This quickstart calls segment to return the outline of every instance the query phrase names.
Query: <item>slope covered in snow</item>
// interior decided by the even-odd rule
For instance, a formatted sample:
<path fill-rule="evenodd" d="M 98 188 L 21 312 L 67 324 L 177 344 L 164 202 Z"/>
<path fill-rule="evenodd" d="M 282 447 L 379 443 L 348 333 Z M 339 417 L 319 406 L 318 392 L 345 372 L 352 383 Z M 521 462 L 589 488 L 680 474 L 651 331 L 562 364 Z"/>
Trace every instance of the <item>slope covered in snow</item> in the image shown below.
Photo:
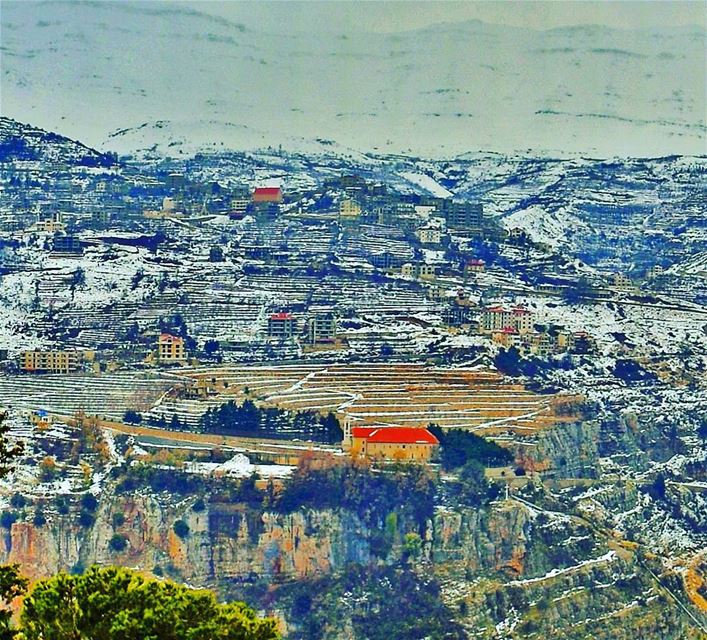
<path fill-rule="evenodd" d="M 175 3 L 2 3 L 3 114 L 75 137 L 99 148 L 121 151 L 158 147 L 174 156 L 188 144 L 213 148 L 294 147 L 306 140 L 363 150 L 443 157 L 478 149 L 507 152 L 534 150 L 557 154 L 656 156 L 669 153 L 700 154 L 705 150 L 705 107 L 704 30 L 696 27 L 625 31 L 593 26 L 536 31 L 474 22 L 436 25 L 421 30 L 396 33 L 338 32 L 335 25 L 313 26 L 307 33 L 294 31 L 287 24 L 233 23 Z"/>

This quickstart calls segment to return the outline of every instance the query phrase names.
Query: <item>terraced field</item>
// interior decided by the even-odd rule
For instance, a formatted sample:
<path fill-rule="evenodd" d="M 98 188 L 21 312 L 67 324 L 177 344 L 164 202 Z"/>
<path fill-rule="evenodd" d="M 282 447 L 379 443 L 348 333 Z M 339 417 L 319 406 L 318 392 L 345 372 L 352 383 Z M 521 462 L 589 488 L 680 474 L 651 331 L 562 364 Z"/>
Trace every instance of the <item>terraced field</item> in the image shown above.
<path fill-rule="evenodd" d="M 210 391 L 226 395 L 248 395 L 262 403 L 293 410 L 336 411 L 343 418 L 346 425 L 373 424 L 423 426 L 435 423 L 448 428 L 463 428 L 490 435 L 504 433 L 529 434 L 565 419 L 557 415 L 557 406 L 573 398 L 533 394 L 521 385 L 507 383 L 499 374 L 487 370 L 434 368 L 413 364 L 334 364 L 328 365 L 263 366 L 198 368 L 179 371 Z"/>
<path fill-rule="evenodd" d="M 178 377 L 165 374 L 145 374 L 136 372 L 100 375 L 79 374 L 71 375 L 40 375 L 0 376 L 0 406 L 29 410 L 43 410 L 60 415 L 72 415 L 76 412 L 82 410 L 93 415 L 98 415 L 120 420 L 128 409 L 146 410 L 155 404 L 163 394 L 178 382 Z"/>

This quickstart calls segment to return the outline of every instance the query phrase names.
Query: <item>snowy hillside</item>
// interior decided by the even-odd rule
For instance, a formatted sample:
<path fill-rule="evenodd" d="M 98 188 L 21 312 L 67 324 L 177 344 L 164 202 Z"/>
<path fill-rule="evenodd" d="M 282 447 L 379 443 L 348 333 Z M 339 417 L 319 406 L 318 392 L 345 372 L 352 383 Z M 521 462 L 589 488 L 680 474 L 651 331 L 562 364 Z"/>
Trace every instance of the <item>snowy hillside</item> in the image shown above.
<path fill-rule="evenodd" d="M 506 153 L 524 151 L 601 156 L 649 156 L 705 152 L 704 30 L 693 28 L 627 31 L 588 27 L 535 31 L 470 22 L 391 34 L 337 33 L 335 24 L 299 34 L 284 24 L 236 23 L 171 4 L 4 2 L 2 16 L 3 75 L 2 80 L 3 114 L 80 140 L 98 148 L 125 152 L 154 147 L 171 155 L 192 152 L 196 147 L 239 148 L 275 146 L 312 151 L 310 144 L 364 150 L 441 157 L 479 149 Z"/>

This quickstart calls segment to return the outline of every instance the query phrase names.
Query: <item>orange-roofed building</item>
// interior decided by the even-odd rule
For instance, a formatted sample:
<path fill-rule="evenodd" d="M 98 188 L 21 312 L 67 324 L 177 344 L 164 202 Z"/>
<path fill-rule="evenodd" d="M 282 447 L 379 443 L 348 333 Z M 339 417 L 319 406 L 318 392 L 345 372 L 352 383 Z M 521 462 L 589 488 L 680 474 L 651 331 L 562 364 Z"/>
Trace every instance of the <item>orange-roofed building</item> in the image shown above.
<path fill-rule="evenodd" d="M 351 428 L 350 452 L 354 459 L 358 457 L 379 460 L 419 462 L 428 462 L 439 443 L 438 439 L 426 428 L 406 427 L 355 427 Z"/>
<path fill-rule="evenodd" d="M 158 360 L 161 362 L 182 362 L 186 360 L 186 355 L 184 339 L 180 337 L 167 333 L 161 333 L 158 339 Z"/>

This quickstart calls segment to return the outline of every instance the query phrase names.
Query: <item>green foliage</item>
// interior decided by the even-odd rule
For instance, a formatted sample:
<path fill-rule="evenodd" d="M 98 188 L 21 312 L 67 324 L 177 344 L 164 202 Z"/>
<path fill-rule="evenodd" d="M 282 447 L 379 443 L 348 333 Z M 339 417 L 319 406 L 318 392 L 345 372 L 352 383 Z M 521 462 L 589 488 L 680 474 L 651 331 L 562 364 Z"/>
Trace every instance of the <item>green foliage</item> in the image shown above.
<path fill-rule="evenodd" d="M 412 532 L 405 535 L 403 546 L 403 553 L 405 558 L 417 558 L 421 555 L 422 549 L 422 540 L 417 533 Z"/>
<path fill-rule="evenodd" d="M 13 508 L 17 509 L 21 509 L 28 503 L 22 494 L 16 491 L 11 498 L 10 503 Z"/>
<path fill-rule="evenodd" d="M 25 640 L 274 640 L 278 637 L 273 620 L 259 618 L 243 603 L 218 604 L 212 592 L 191 589 L 171 582 L 148 579 L 127 569 L 115 567 L 101 568 L 92 566 L 84 575 L 72 576 L 63 573 L 38 583 L 25 601 L 21 617 L 21 627 Z"/>
<path fill-rule="evenodd" d="M 652 381 L 656 380 L 656 375 L 642 367 L 638 362 L 630 359 L 617 359 L 614 367 L 613 374 L 618 378 L 628 383 L 644 381 Z"/>
<path fill-rule="evenodd" d="M 98 501 L 91 493 L 87 493 L 82 496 L 81 500 L 81 504 L 82 508 L 92 513 L 95 511 L 98 506 Z"/>
<path fill-rule="evenodd" d="M 206 508 L 205 502 L 203 498 L 202 499 L 201 497 L 196 500 L 192 506 L 192 510 L 197 513 L 204 512 Z"/>
<path fill-rule="evenodd" d="M 59 514 L 63 515 L 67 515 L 69 512 L 69 503 L 66 496 L 57 495 L 55 499 L 55 503 Z"/>
<path fill-rule="evenodd" d="M 129 494 L 141 488 L 148 487 L 155 492 L 167 492 L 179 495 L 192 495 L 201 491 L 205 483 L 204 479 L 175 470 L 159 469 L 146 464 L 142 464 L 115 471 L 116 475 L 123 474 L 116 486 L 116 494 Z"/>
<path fill-rule="evenodd" d="M 124 414 L 123 419 L 125 423 L 132 424 L 140 424 L 142 421 L 142 415 L 134 410 L 127 410 Z"/>
<path fill-rule="evenodd" d="M 125 515 L 121 512 L 117 512 L 113 514 L 111 519 L 113 528 L 118 528 L 122 526 L 125 522 Z"/>
<path fill-rule="evenodd" d="M 35 514 L 33 518 L 33 523 L 35 527 L 41 527 L 45 525 L 47 521 L 46 517 L 42 511 L 38 509 Z"/>
<path fill-rule="evenodd" d="M 314 468 L 305 461 L 285 483 L 273 506 L 275 510 L 287 513 L 306 507 L 318 509 L 346 509 L 355 512 L 367 525 L 380 527 L 391 512 L 396 512 L 401 519 L 410 518 L 422 528 L 424 524 L 433 515 L 436 484 L 428 467 L 413 465 L 400 465 L 384 472 L 374 471 L 367 467 L 349 462 L 334 465 L 328 468 Z"/>
<path fill-rule="evenodd" d="M 458 480 L 444 483 L 443 487 L 446 500 L 453 504 L 479 507 L 497 498 L 500 494 L 501 488 L 498 484 L 488 482 L 485 476 L 485 469 L 480 463 L 474 460 L 470 460 L 458 471 Z"/>
<path fill-rule="evenodd" d="M 127 547 L 128 542 L 126 537 L 122 535 L 118 534 L 114 534 L 109 541 L 109 547 L 112 551 L 116 552 L 120 552 L 124 551 Z"/>
<path fill-rule="evenodd" d="M 95 517 L 94 513 L 86 509 L 82 509 L 79 514 L 79 523 L 81 527 L 87 528 L 91 527 L 95 521 Z"/>
<path fill-rule="evenodd" d="M 0 609 L 0 640 L 10 640 L 16 636 L 16 632 L 12 627 L 11 619 L 12 617 L 12 610 L 8 607 L 15 598 L 25 593 L 28 581 L 19 574 L 19 564 L 0 566 L 0 600 L 3 606 Z"/>
<path fill-rule="evenodd" d="M 339 634 L 344 620 L 350 619 L 353 630 L 352 637 L 370 640 L 460 640 L 467 637 L 463 630 L 454 620 L 453 614 L 442 601 L 438 582 L 425 576 L 419 576 L 406 565 L 375 567 L 363 567 L 359 565 L 350 565 L 341 573 L 301 582 L 282 588 L 289 592 L 290 616 L 298 622 L 299 633 L 293 637 L 311 640 L 326 640 Z"/>
<path fill-rule="evenodd" d="M 180 519 L 175 521 L 173 525 L 173 529 L 176 535 L 182 539 L 186 539 L 190 533 L 190 527 L 184 520 Z"/>
<path fill-rule="evenodd" d="M 475 461 L 487 466 L 503 466 L 513 462 L 513 455 L 506 449 L 493 442 L 469 432 L 459 429 L 453 429 L 446 432 L 437 426 L 432 425 L 428 428 L 439 440 L 441 448 L 441 461 L 444 469 L 450 470 L 462 467 L 470 461 Z"/>
<path fill-rule="evenodd" d="M 6 414 L 0 412 L 0 479 L 6 476 L 12 469 L 12 462 L 22 454 L 23 448 L 21 444 L 10 444 L 6 437 L 10 427 L 5 423 Z"/>
<path fill-rule="evenodd" d="M 594 287 L 586 276 L 580 276 L 574 286 L 569 286 L 564 292 L 563 296 L 566 302 L 570 304 L 577 304 L 584 300 L 589 299 L 595 295 Z"/>
<path fill-rule="evenodd" d="M 18 518 L 17 512 L 9 510 L 5 510 L 0 515 L 0 527 L 2 527 L 9 530 L 14 522 L 16 522 Z"/>
<path fill-rule="evenodd" d="M 292 413 L 273 407 L 259 408 L 251 399 L 246 399 L 240 406 L 231 401 L 208 411 L 201 417 L 200 426 L 204 432 L 244 436 L 289 439 L 296 438 L 328 443 L 339 443 L 343 438 L 343 432 L 335 415 L 331 412 L 325 416 L 312 411 L 296 412 Z"/>

